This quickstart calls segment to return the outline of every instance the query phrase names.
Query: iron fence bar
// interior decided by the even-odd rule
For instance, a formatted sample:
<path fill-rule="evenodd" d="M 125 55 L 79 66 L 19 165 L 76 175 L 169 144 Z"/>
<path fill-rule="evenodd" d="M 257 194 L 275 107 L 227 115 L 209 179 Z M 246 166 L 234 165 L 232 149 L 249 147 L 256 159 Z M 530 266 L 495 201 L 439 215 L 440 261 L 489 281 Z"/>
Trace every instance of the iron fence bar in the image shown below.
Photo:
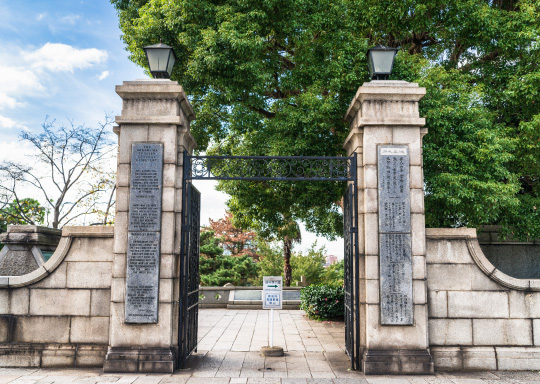
<path fill-rule="evenodd" d="M 358 217 L 358 193 L 357 176 L 358 154 L 354 153 L 351 160 L 354 176 L 353 183 L 354 187 L 353 210 L 353 223 L 355 230 L 353 231 L 355 240 L 354 245 L 355 273 L 354 277 L 355 285 L 355 313 L 354 323 L 356 326 L 356 343 L 355 341 L 356 347 L 355 362 L 354 362 L 356 370 L 360 370 L 360 330 L 359 299 L 360 295 L 359 290 L 359 245 L 358 232 L 359 228 Z"/>
<path fill-rule="evenodd" d="M 179 306 L 179 320 L 178 345 L 179 353 L 178 360 L 180 369 L 185 368 L 186 358 L 187 358 L 185 345 L 187 341 L 184 334 L 186 327 L 186 315 L 184 307 L 186 307 L 187 301 L 186 289 L 184 289 L 184 284 L 187 284 L 186 274 L 185 272 L 187 269 L 186 260 L 188 256 L 186 247 L 189 243 L 186 237 L 190 232 L 187 230 L 189 217 L 187 213 L 188 209 L 188 188 L 188 176 L 191 172 L 191 168 L 188 155 L 186 151 L 183 152 L 183 170 L 182 193 L 182 227 L 180 251 L 180 283 Z"/>

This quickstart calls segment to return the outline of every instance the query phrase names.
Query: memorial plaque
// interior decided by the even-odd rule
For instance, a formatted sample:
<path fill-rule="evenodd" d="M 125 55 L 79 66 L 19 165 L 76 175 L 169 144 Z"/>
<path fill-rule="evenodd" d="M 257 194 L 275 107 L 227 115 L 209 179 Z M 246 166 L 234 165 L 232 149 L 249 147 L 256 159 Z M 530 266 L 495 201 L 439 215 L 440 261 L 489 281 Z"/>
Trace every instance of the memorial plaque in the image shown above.
<path fill-rule="evenodd" d="M 412 274 L 411 241 L 410 234 L 380 234 L 380 263 L 381 309 L 381 323 L 387 325 L 407 325 L 412 324 L 413 315 L 412 296 Z"/>
<path fill-rule="evenodd" d="M 130 323 L 158 323 L 158 305 L 160 252 L 162 188 L 163 144 L 137 143 L 132 145 L 128 238 L 126 288 L 125 313 L 125 322 Z"/>
<path fill-rule="evenodd" d="M 126 281 L 126 322 L 133 323 L 157 323 L 158 317 L 159 266 L 160 256 L 160 236 L 159 232 L 129 232 L 128 237 L 127 272 Z"/>
<path fill-rule="evenodd" d="M 378 147 L 378 185 L 379 207 L 379 241 L 381 316 L 381 325 L 413 325 L 412 271 L 411 240 L 410 203 L 409 170 L 409 154 L 407 146 L 394 146 L 387 145 Z"/>
<path fill-rule="evenodd" d="M 408 148 L 404 146 L 379 146 L 378 170 L 379 190 L 379 231 L 382 233 L 389 232 L 393 233 L 398 232 L 410 232 L 410 225 L 409 168 L 409 159 Z"/>
<path fill-rule="evenodd" d="M 132 150 L 130 189 L 129 220 L 128 231 L 160 231 L 161 223 L 162 174 L 163 166 L 163 144 L 138 143 L 133 145 Z"/>

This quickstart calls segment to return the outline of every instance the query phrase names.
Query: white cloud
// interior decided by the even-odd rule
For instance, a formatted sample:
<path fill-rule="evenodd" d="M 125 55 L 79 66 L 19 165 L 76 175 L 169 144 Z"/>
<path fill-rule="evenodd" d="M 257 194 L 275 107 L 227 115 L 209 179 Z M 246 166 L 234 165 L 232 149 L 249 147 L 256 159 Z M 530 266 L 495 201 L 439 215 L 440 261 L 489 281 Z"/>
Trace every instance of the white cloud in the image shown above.
<path fill-rule="evenodd" d="M 4 130 L 5 129 L 21 128 L 25 128 L 23 125 L 10 118 L 0 115 L 0 129 Z"/>
<path fill-rule="evenodd" d="M 94 48 L 84 49 L 78 49 L 66 44 L 48 42 L 42 47 L 32 52 L 27 52 L 23 53 L 25 60 L 30 63 L 32 68 L 39 69 L 46 69 L 54 72 L 67 71 L 72 72 L 76 69 L 83 69 L 88 68 L 106 61 L 108 57 L 107 51 Z"/>
<path fill-rule="evenodd" d="M 43 88 L 37 75 L 29 69 L 21 67 L 8 67 L 0 66 L 0 89 L 2 93 L 9 95 L 16 95 L 30 91 L 35 90 L 41 91 Z"/>
<path fill-rule="evenodd" d="M 75 14 L 71 14 L 65 16 L 60 19 L 61 22 L 73 25 L 77 22 L 76 21 L 80 19 L 80 15 Z"/>
<path fill-rule="evenodd" d="M 99 76 L 98 74 L 98 80 L 100 80 L 100 81 L 104 79 L 109 76 L 110 72 L 107 70 L 103 71 Z"/>
<path fill-rule="evenodd" d="M 39 21 L 43 20 L 47 15 L 47 12 L 43 12 L 45 13 L 40 13 L 36 16 L 36 20 Z"/>
<path fill-rule="evenodd" d="M 20 67 L 10 67 L 0 66 L 0 109 L 10 108 L 14 108 L 24 105 L 17 98 L 23 97 L 42 92 L 44 88 L 36 74 L 32 71 L 28 69 Z M 6 122 L 1 126 L 6 126 Z"/>
<path fill-rule="evenodd" d="M 23 103 L 18 102 L 15 98 L 11 97 L 4 93 L 0 92 L 0 109 L 8 108 L 12 109 L 23 105 Z"/>

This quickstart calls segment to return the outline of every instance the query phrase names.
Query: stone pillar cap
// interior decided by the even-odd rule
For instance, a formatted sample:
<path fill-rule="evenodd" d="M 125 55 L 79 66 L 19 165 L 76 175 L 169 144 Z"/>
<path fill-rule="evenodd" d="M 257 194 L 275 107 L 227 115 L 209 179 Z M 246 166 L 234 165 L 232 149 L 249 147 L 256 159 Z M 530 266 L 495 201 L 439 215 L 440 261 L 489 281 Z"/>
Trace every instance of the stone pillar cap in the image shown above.
<path fill-rule="evenodd" d="M 426 88 L 419 87 L 417 83 L 411 83 L 400 80 L 376 80 L 364 83 L 358 90 L 349 107 L 344 117 L 347 122 L 353 119 L 364 101 L 372 100 L 389 101 L 409 101 L 418 102 L 426 93 Z"/>
<path fill-rule="evenodd" d="M 195 113 L 186 95 L 182 86 L 178 84 L 178 82 L 167 79 L 140 79 L 132 81 L 124 81 L 122 85 L 116 86 L 116 93 L 123 99 L 177 99 L 183 111 L 190 122 L 195 119 Z"/>
<path fill-rule="evenodd" d="M 7 227 L 7 232 L 0 234 L 0 242 L 6 244 L 21 244 L 44 245 L 42 246 L 51 245 L 57 245 L 62 233 L 62 230 L 32 225 L 11 225 Z"/>

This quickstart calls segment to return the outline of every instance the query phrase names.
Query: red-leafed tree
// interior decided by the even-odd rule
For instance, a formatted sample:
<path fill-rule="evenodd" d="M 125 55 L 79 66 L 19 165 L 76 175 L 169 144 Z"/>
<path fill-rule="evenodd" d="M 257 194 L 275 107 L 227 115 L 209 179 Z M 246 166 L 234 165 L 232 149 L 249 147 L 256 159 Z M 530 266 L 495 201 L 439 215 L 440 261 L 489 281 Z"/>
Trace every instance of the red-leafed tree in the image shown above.
<path fill-rule="evenodd" d="M 215 233 L 215 237 L 220 238 L 220 244 L 225 250 L 230 252 L 232 256 L 242 256 L 247 255 L 257 260 L 261 257 L 256 253 L 255 241 L 256 233 L 252 231 L 246 231 L 235 227 L 231 221 L 233 216 L 231 212 L 226 212 L 225 217 L 215 221 L 210 219 L 210 227 Z"/>

